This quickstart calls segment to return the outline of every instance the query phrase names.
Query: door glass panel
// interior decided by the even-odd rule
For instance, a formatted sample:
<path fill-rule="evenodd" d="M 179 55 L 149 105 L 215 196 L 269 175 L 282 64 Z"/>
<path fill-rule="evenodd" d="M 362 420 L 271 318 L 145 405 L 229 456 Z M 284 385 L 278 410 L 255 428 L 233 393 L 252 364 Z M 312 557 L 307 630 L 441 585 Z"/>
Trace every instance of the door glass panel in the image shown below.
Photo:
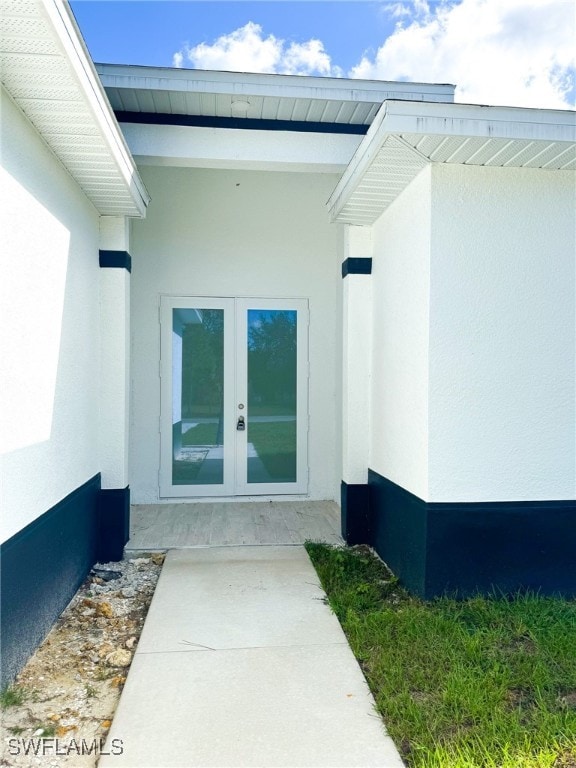
<path fill-rule="evenodd" d="M 247 424 L 247 483 L 296 482 L 296 461 L 297 343 L 297 312 L 293 310 L 247 310 L 248 395 Z"/>
<path fill-rule="evenodd" d="M 176 308 L 172 314 L 172 422 L 173 426 L 172 485 L 199 485 L 222 484 L 224 473 L 223 427 L 224 385 L 224 311 L 220 309 L 210 309 Z"/>

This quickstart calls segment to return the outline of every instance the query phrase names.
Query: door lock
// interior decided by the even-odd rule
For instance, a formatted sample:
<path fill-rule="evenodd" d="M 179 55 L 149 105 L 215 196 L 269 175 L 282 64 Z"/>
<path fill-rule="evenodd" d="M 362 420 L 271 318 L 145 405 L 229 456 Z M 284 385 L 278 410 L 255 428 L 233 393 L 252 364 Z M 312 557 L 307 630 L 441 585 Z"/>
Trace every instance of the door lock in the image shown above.
<path fill-rule="evenodd" d="M 237 422 L 237 431 L 244 431 L 245 429 L 245 421 L 244 416 L 239 416 Z"/>

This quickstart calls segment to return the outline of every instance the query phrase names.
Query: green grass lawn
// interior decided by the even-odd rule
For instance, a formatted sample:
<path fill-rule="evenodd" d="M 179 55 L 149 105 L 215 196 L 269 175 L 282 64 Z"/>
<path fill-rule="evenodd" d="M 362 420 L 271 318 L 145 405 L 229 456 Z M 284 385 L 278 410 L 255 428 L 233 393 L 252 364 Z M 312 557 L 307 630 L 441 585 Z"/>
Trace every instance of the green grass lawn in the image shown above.
<path fill-rule="evenodd" d="M 249 423 L 248 432 L 248 441 L 252 442 L 260 458 L 282 454 L 296 453 L 296 421 L 290 422 L 253 422 Z"/>
<path fill-rule="evenodd" d="M 296 480 L 296 421 L 291 422 L 256 422 L 249 423 L 248 432 L 248 441 L 252 443 L 258 456 L 270 474 L 272 480 L 279 481 L 280 477 L 284 481 Z"/>
<path fill-rule="evenodd" d="M 182 446 L 191 446 L 216 445 L 219 425 L 218 421 L 209 423 L 200 423 L 186 431 L 182 436 Z"/>
<path fill-rule="evenodd" d="M 339 549 L 320 544 L 306 545 L 333 608 L 362 667 L 389 732 L 409 768 L 576 768 L 576 601 L 541 597 L 532 594 L 507 597 L 477 597 L 461 601 L 445 598 L 424 602 L 407 594 L 384 565 L 365 548 Z"/>
<path fill-rule="evenodd" d="M 296 421 L 292 422 L 249 422 L 248 431 L 248 440 L 253 443 L 260 457 L 274 456 L 280 454 L 296 453 Z M 207 445 L 216 445 L 219 428 L 219 423 L 215 421 L 208 423 L 199 423 L 195 426 L 188 429 L 182 435 L 182 446 Z"/>

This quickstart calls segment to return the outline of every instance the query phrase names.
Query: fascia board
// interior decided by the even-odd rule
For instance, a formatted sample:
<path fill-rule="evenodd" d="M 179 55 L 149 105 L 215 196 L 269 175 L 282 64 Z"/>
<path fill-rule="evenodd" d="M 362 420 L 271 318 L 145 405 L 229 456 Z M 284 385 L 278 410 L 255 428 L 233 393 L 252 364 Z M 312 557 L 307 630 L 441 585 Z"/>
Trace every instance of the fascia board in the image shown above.
<path fill-rule="evenodd" d="M 498 138 L 508 139 L 576 142 L 576 112 L 568 110 L 554 110 L 457 104 L 442 104 L 431 102 L 424 103 L 389 100 L 387 105 L 385 130 L 389 133 L 409 133 L 414 134 Z"/>
<path fill-rule="evenodd" d="M 144 217 L 150 197 L 139 175 L 129 150 L 125 142 L 89 54 L 68 4 L 63 0 L 43 0 L 43 5 L 78 83 L 107 144 L 114 162 L 131 193 L 133 200 L 140 215 Z"/>
<path fill-rule="evenodd" d="M 244 95 L 312 99 L 339 100 L 356 102 L 369 101 L 379 101 L 393 93 L 405 93 L 443 95 L 453 100 L 455 85 L 443 84 L 364 80 L 268 74 L 243 73 L 106 64 L 96 64 L 96 69 L 105 87 L 144 89 L 230 95 Z"/>

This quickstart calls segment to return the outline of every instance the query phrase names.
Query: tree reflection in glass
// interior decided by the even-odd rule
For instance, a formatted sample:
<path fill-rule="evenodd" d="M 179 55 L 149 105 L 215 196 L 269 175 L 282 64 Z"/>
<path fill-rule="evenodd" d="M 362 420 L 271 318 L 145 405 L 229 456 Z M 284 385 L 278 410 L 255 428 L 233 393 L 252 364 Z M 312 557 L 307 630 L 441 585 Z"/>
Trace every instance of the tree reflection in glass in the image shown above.
<path fill-rule="evenodd" d="M 173 485 L 186 485 L 222 484 L 223 480 L 223 413 L 224 371 L 223 349 L 224 335 L 224 312 L 220 309 L 174 309 L 173 314 Z"/>
<path fill-rule="evenodd" d="M 248 483 L 296 482 L 297 328 L 297 312 L 293 310 L 248 310 L 248 468 L 247 477 Z"/>

